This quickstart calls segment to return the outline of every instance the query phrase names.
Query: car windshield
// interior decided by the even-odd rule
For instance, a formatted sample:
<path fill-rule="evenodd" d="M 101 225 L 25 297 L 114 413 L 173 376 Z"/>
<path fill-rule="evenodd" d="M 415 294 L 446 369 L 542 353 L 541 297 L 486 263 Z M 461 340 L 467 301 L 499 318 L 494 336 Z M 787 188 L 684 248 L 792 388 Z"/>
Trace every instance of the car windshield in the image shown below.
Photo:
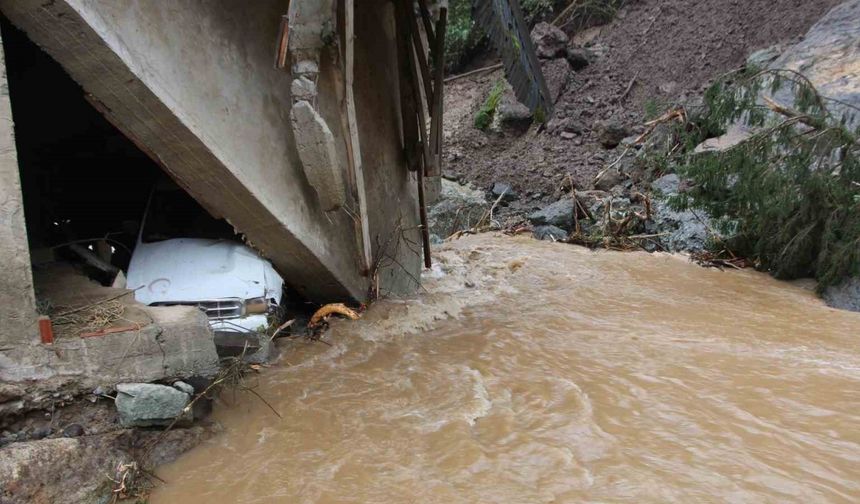
<path fill-rule="evenodd" d="M 174 184 L 159 184 L 153 193 L 141 235 L 143 242 L 154 242 L 177 238 L 235 239 L 236 236 L 232 227 L 226 221 L 213 218 L 205 209 L 183 190 Z"/>

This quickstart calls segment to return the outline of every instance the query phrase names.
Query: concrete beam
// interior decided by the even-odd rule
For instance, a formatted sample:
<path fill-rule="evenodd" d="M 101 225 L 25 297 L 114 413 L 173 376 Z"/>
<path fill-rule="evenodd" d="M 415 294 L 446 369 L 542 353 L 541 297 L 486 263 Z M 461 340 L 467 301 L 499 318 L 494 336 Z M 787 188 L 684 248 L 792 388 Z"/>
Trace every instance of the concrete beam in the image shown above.
<path fill-rule="evenodd" d="M 35 343 L 38 339 L 36 320 L 35 298 L 19 173 L 8 87 L 6 76 L 5 58 L 0 46 L 0 262 L 3 266 L 3 277 L 0 283 L 0 352 L 25 344 Z"/>
<path fill-rule="evenodd" d="M 19 346 L 12 351 L 0 355 L 0 381 L 14 382 L 39 380 L 46 384 L 61 381 L 65 378 L 73 380 L 78 391 L 91 390 L 98 386 L 110 389 L 119 382 L 145 382 L 194 376 L 214 376 L 219 370 L 219 361 L 212 333 L 205 315 L 194 306 L 147 307 L 152 322 L 135 331 L 128 331 L 87 338 L 70 337 L 58 338 L 53 345 Z"/>

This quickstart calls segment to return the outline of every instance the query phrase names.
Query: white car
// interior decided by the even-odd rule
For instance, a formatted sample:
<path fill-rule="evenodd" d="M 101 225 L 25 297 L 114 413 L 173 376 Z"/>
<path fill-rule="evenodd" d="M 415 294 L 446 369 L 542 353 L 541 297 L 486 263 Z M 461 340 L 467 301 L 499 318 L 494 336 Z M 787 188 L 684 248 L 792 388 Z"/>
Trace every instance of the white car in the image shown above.
<path fill-rule="evenodd" d="M 195 201 L 171 181 L 165 180 L 157 184 L 150 198 L 128 269 L 127 287 L 135 290 L 135 300 L 153 306 L 176 305 L 194 305 L 204 311 L 214 332 L 216 345 L 222 357 L 241 353 L 247 341 L 250 353 L 258 349 L 261 330 L 269 326 L 270 318 L 278 314 L 283 292 L 283 278 L 275 271 L 270 262 L 239 241 L 229 223 L 214 219 Z"/>

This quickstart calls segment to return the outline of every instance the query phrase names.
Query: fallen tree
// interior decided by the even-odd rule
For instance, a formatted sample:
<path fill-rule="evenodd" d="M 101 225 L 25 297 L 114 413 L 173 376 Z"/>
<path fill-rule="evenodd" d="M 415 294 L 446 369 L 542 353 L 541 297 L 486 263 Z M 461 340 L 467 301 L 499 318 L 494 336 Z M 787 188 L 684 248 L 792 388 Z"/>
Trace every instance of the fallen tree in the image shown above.
<path fill-rule="evenodd" d="M 689 124 L 683 135 L 687 149 L 676 171 L 693 183 L 688 190 L 673 197 L 670 202 L 676 209 L 701 208 L 714 217 L 725 240 L 719 246 L 751 259 L 762 269 L 784 279 L 812 276 L 817 279 L 821 290 L 847 277 L 860 275 L 860 131 L 854 106 L 839 101 L 841 113 L 834 113 L 833 101 L 822 96 L 808 79 L 796 71 L 777 69 L 762 70 L 749 69 L 720 78 L 706 91 L 704 111 Z M 701 152 L 693 148 L 705 136 L 704 132 L 726 131 L 744 125 L 749 133 L 733 145 L 712 151 Z"/>

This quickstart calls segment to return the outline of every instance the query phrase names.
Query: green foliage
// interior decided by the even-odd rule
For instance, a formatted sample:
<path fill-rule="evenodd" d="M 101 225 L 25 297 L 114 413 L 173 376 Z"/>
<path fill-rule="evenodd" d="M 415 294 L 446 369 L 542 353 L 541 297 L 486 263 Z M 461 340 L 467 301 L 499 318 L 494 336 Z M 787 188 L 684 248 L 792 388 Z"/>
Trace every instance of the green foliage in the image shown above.
<path fill-rule="evenodd" d="M 520 0 L 520 6 L 526 21 L 531 26 L 553 12 L 556 1 L 552 0 Z"/>
<path fill-rule="evenodd" d="M 669 108 L 669 104 L 666 100 L 651 97 L 646 100 L 643 107 L 644 119 L 648 121 L 655 119 L 665 112 Z"/>
<path fill-rule="evenodd" d="M 750 258 L 779 278 L 794 278 L 811 275 L 818 279 L 821 289 L 847 276 L 860 274 L 860 133 L 845 128 L 850 118 L 846 115 L 835 117 L 825 101 L 801 74 L 783 69 L 730 75 L 712 85 L 705 95 L 705 111 L 688 135 L 687 148 L 701 140 L 704 132 L 722 132 L 738 121 L 756 129 L 756 133 L 730 149 L 721 152 L 687 155 L 686 160 L 678 169 L 679 174 L 693 182 L 693 188 L 669 201 L 675 208 L 697 207 L 705 210 L 720 223 L 721 231 L 730 238 L 722 245 Z M 790 97 L 794 104 L 775 113 L 761 98 L 763 92 Z"/>
<path fill-rule="evenodd" d="M 497 108 L 500 102 L 505 89 L 505 81 L 500 78 L 494 85 L 484 103 L 476 115 L 474 122 L 475 127 L 482 130 L 486 130 L 491 124 Z"/>
<path fill-rule="evenodd" d="M 472 17 L 472 5 L 471 0 L 449 0 L 448 24 L 446 30 L 445 64 L 447 68 L 456 68 L 476 49 L 483 40 L 484 36 L 480 29 L 476 26 Z"/>

